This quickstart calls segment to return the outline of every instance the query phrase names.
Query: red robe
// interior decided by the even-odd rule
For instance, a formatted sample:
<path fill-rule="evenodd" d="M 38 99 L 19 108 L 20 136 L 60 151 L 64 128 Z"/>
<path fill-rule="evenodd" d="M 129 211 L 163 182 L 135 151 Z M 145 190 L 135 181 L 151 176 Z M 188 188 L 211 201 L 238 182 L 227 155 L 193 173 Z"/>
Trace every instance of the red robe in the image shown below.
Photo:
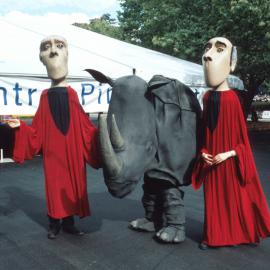
<path fill-rule="evenodd" d="M 46 199 L 48 215 L 54 218 L 61 218 L 73 215 L 77 215 L 83 217 L 90 215 L 90 212 L 87 193 L 86 174 L 86 169 L 85 162 L 89 163 L 92 167 L 96 168 L 100 167 L 100 163 L 97 146 L 98 133 L 97 129 L 91 122 L 81 106 L 78 99 L 77 94 L 71 87 L 67 88 L 70 117 L 68 133 L 64 136 L 56 126 L 51 114 L 48 101 L 48 90 L 44 90 L 41 96 L 39 106 L 32 122 L 32 126 L 27 126 L 22 120 L 20 127 L 16 130 L 15 137 L 15 143 L 13 155 L 13 159 L 17 162 L 21 163 L 26 159 L 30 159 L 35 155 L 42 150 L 44 171 L 45 175 Z"/>
<path fill-rule="evenodd" d="M 204 97 L 204 111 L 203 115 L 204 129 L 204 140 L 202 149 L 195 165 L 192 177 L 193 188 L 198 189 L 203 182 L 204 187 L 205 211 L 203 242 L 210 246 L 219 246 L 234 245 L 244 243 L 257 243 L 260 239 L 270 235 L 270 214 L 264 194 L 257 173 L 249 141 L 244 117 L 240 102 L 236 93 L 232 90 L 219 92 L 220 98 L 220 104 L 217 124 L 214 130 L 211 132 L 207 124 L 207 115 L 206 111 L 213 108 L 206 108 L 209 97 L 213 91 L 208 91 Z M 209 153 L 214 156 L 219 153 L 230 151 L 235 149 L 237 156 L 228 159 L 220 164 L 208 167 L 201 157 L 201 152 Z"/>

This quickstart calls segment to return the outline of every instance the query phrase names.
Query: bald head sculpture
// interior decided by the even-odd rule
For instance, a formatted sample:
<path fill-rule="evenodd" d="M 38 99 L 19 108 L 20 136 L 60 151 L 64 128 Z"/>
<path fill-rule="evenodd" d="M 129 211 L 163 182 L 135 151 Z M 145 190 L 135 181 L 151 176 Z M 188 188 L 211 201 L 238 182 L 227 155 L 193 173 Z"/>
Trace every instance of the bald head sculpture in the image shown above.
<path fill-rule="evenodd" d="M 227 82 L 227 78 L 231 72 L 233 72 L 236 66 L 237 58 L 236 48 L 232 44 L 229 40 L 223 37 L 216 37 L 211 39 L 205 44 L 204 49 L 204 53 L 202 57 L 203 68 L 204 70 L 205 81 L 208 86 L 217 90 L 225 90 L 230 89 Z"/>
<path fill-rule="evenodd" d="M 41 61 L 46 67 L 48 76 L 52 81 L 52 87 L 59 86 L 66 86 L 66 77 L 68 73 L 68 45 L 66 39 L 60 36 L 48 36 L 41 41 L 40 48 L 40 52 L 39 56 Z"/>

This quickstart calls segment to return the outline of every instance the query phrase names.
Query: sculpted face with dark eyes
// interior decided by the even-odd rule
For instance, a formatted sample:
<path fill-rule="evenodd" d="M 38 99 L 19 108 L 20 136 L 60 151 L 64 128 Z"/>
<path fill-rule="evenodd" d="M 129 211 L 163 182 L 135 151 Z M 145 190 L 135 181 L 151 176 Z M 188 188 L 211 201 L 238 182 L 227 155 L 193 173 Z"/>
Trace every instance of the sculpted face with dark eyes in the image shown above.
<path fill-rule="evenodd" d="M 204 53 L 202 57 L 202 61 L 204 70 L 205 79 L 207 86 L 217 89 L 226 88 L 228 89 L 227 80 L 226 80 L 230 72 L 234 71 L 236 64 L 236 60 L 237 62 L 236 56 L 233 52 L 234 48 L 232 44 L 228 39 L 221 37 L 216 37 L 209 40 L 206 44 L 204 48 Z"/>
<path fill-rule="evenodd" d="M 66 77 L 68 73 L 68 49 L 67 42 L 63 37 L 57 36 L 49 36 L 41 41 L 40 48 L 40 54 L 39 56 L 41 61 L 46 67 L 48 75 L 52 80 L 52 86 L 55 84 L 59 85 L 59 82 L 64 82 Z"/>

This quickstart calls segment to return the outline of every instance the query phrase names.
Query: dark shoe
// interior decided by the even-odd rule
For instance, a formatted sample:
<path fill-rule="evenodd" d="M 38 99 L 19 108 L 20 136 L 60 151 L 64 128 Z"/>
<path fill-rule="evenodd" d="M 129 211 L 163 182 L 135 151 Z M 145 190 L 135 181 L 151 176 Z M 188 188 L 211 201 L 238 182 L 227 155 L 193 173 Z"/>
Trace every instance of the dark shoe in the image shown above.
<path fill-rule="evenodd" d="M 253 243 L 248 244 L 250 245 L 248 246 L 253 247 L 255 248 L 259 246 L 259 243 L 257 242 Z"/>
<path fill-rule="evenodd" d="M 84 232 L 79 230 L 73 225 L 74 226 L 63 226 L 62 228 L 63 232 L 74 235 L 79 236 L 83 236 L 84 234 Z"/>
<path fill-rule="evenodd" d="M 210 248 L 209 247 L 208 245 L 204 243 L 200 243 L 198 247 L 202 250 L 206 250 Z"/>
<path fill-rule="evenodd" d="M 62 219 L 62 230 L 66 233 L 78 236 L 80 236 L 84 235 L 84 232 L 81 231 L 76 228 L 74 224 L 75 224 L 74 218 L 73 216 L 69 216 Z"/>
<path fill-rule="evenodd" d="M 53 218 L 49 216 L 48 215 L 49 223 L 49 227 L 47 237 L 52 240 L 56 239 L 56 235 L 59 234 L 61 228 L 60 219 Z"/>
<path fill-rule="evenodd" d="M 48 230 L 48 234 L 47 235 L 48 239 L 52 240 L 56 239 L 57 234 L 59 234 L 60 230 L 60 225 L 59 228 L 54 227 L 50 227 Z"/>

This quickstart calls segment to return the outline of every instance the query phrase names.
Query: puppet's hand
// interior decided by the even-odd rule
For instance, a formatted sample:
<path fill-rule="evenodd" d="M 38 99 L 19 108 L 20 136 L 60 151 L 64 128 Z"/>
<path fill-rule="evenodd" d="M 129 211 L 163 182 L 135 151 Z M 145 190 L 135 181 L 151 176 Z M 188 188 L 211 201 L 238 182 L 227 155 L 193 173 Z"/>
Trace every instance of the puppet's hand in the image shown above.
<path fill-rule="evenodd" d="M 9 127 L 14 128 L 16 128 L 20 126 L 20 120 L 18 119 L 9 119 L 5 121 L 9 126 Z"/>
<path fill-rule="evenodd" d="M 212 165 L 215 165 L 220 163 L 224 161 L 233 156 L 234 156 L 235 151 L 227 151 L 229 152 L 220 153 L 216 155 L 213 159 L 213 161 Z"/>
<path fill-rule="evenodd" d="M 202 157 L 205 163 L 206 162 L 210 167 L 212 165 L 213 161 L 213 156 L 211 154 L 203 153 L 202 152 Z"/>

